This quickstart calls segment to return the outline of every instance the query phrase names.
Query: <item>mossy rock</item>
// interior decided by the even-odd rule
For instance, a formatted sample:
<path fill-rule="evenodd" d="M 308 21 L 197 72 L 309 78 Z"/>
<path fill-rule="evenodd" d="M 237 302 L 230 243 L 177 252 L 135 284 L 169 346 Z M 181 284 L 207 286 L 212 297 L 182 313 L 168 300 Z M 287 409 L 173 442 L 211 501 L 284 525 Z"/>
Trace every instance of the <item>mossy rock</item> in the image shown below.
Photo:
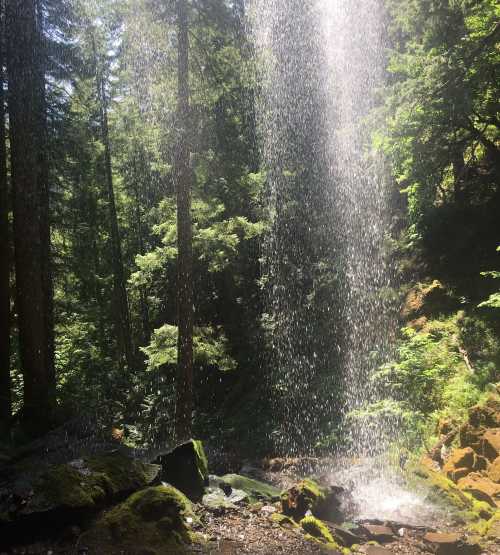
<path fill-rule="evenodd" d="M 248 503 L 254 503 L 260 501 L 271 503 L 280 499 L 280 491 L 272 485 L 261 482 L 251 478 L 235 474 L 227 474 L 221 478 L 222 482 L 234 489 L 244 491 L 248 496 Z"/>
<path fill-rule="evenodd" d="M 430 501 L 439 505 L 443 505 L 454 512 L 457 519 L 468 525 L 469 529 L 475 533 L 484 534 L 486 529 L 486 524 L 491 518 L 494 513 L 494 509 L 484 502 L 479 501 L 467 493 L 460 490 L 454 483 L 439 472 L 431 469 L 428 464 L 423 463 L 414 469 L 415 474 L 422 479 L 429 492 L 427 497 Z"/>
<path fill-rule="evenodd" d="M 45 513 L 55 510 L 95 510 L 116 499 L 148 485 L 155 479 L 159 472 L 160 468 L 117 454 L 76 460 L 69 463 L 42 468 L 25 468 L 22 473 L 14 477 L 7 487 L 17 501 L 15 503 L 7 496 L 8 506 L 0 505 L 0 513 L 8 516 L 8 522 L 14 522 L 21 518 L 39 513 Z"/>
<path fill-rule="evenodd" d="M 343 520 L 340 508 L 342 503 L 342 498 L 346 493 L 344 489 L 333 486 L 331 487 L 323 487 L 311 479 L 305 479 L 281 494 L 281 500 L 282 512 L 299 522 L 309 511 L 318 518 L 334 522 Z"/>
<path fill-rule="evenodd" d="M 104 553 L 111 555 L 122 553 L 132 554 L 149 553 L 158 555 L 187 552 L 191 544 L 196 541 L 196 535 L 191 532 L 189 524 L 196 520 L 191 504 L 185 495 L 170 485 L 162 485 L 145 489 L 135 493 L 125 501 L 108 512 L 87 532 L 80 538 L 80 544 L 88 547 L 91 552 Z"/>
<path fill-rule="evenodd" d="M 298 528 L 299 525 L 292 519 L 289 517 L 281 513 L 272 513 L 270 517 L 270 520 L 278 524 L 283 527 L 287 527 Z"/>
<path fill-rule="evenodd" d="M 208 485 L 208 462 L 203 447 L 202 442 L 197 440 L 189 440 L 171 451 L 161 456 L 158 460 L 162 467 L 162 479 L 173 485 L 194 501 L 200 501 L 203 495 L 205 487 Z"/>

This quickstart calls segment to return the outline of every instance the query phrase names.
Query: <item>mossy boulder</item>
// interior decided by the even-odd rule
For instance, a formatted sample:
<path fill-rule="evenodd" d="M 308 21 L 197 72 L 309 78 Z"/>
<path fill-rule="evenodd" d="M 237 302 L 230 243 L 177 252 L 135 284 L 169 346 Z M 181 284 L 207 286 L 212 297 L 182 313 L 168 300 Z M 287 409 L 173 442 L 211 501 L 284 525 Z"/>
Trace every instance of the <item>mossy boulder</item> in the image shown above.
<path fill-rule="evenodd" d="M 72 461 L 68 463 L 46 467 L 24 467 L 22 471 L 11 478 L 8 484 L 2 484 L 2 495 L 0 499 L 0 511 L 10 523 L 26 517 L 56 511 L 91 511 L 152 483 L 158 475 L 160 468 L 122 455 L 110 454 Z"/>
<path fill-rule="evenodd" d="M 344 489 L 333 486 L 327 487 L 322 486 L 310 479 L 305 479 L 281 494 L 281 505 L 283 513 L 299 521 L 310 511 L 314 516 L 334 522 L 342 520 L 342 507 L 346 493 Z"/>
<path fill-rule="evenodd" d="M 121 553 L 136 554 L 145 553 L 159 555 L 186 552 L 189 546 L 196 540 L 196 536 L 191 530 L 191 525 L 196 519 L 190 502 L 184 494 L 170 485 L 163 485 L 155 487 L 150 487 L 135 493 L 126 500 L 102 516 L 96 524 L 80 538 L 80 544 L 88 548 L 90 552 L 101 553 L 112 555 Z"/>
<path fill-rule="evenodd" d="M 162 467 L 162 471 L 161 476 L 163 480 L 174 486 L 194 501 L 200 501 L 203 495 L 205 487 L 208 485 L 208 462 L 203 447 L 202 442 L 197 440 L 189 440 L 171 451 L 160 456 L 157 461 Z"/>
<path fill-rule="evenodd" d="M 248 496 L 248 503 L 254 503 L 260 501 L 267 503 L 271 503 L 279 500 L 280 496 L 280 490 L 269 484 L 250 478 L 236 474 L 227 474 L 221 478 L 222 484 L 228 486 L 233 489 L 244 491 Z"/>

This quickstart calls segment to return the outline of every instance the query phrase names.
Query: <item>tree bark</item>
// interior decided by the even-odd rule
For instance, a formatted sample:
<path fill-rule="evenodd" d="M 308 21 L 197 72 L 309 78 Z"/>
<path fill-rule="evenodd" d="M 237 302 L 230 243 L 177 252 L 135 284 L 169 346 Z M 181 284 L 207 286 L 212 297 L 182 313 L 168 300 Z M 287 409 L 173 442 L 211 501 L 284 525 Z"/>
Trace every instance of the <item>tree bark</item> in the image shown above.
<path fill-rule="evenodd" d="M 4 68 L 5 54 L 4 50 L 5 40 L 5 4 L 3 0 L 0 3 L 0 262 L 0 385 L 0 434 L 7 433 L 10 427 L 12 407 L 11 396 L 10 351 L 10 269 L 11 265 L 10 248 L 8 188 L 6 157 L 4 78 Z"/>
<path fill-rule="evenodd" d="M 7 63 L 9 83 L 9 108 L 14 235 L 16 282 L 16 296 L 19 326 L 20 356 L 24 382 L 23 424 L 27 433 L 37 435 L 46 431 L 50 426 L 53 414 L 55 393 L 51 368 L 48 363 L 50 356 L 48 351 L 52 332 L 48 330 L 47 305 L 44 271 L 44 233 L 48 222 L 42 220 L 47 216 L 40 204 L 42 184 L 40 178 L 41 143 L 40 126 L 43 117 L 41 113 L 39 61 L 37 50 L 39 42 L 36 4 L 35 0 L 8 0 L 6 13 L 7 45 Z"/>
<path fill-rule="evenodd" d="M 120 234 L 118 223 L 112 171 L 111 149 L 109 135 L 108 111 L 104 77 L 100 68 L 97 54 L 94 43 L 94 51 L 96 67 L 97 88 L 100 114 L 101 136 L 104 147 L 104 164 L 107 200 L 108 204 L 112 263 L 114 283 L 114 291 L 118 305 L 117 318 L 117 331 L 119 335 L 119 342 L 127 365 L 130 370 L 134 367 L 134 352 L 131 334 L 129 304 L 127 295 Z"/>
<path fill-rule="evenodd" d="M 191 437 L 193 401 L 193 325 L 194 317 L 192 271 L 192 235 L 191 202 L 192 175 L 190 165 L 190 148 L 189 144 L 190 134 L 189 47 L 187 4 L 186 0 L 177 0 L 178 51 L 178 104 L 177 108 L 178 126 L 178 141 L 174 164 L 177 199 L 177 215 L 178 273 L 177 279 L 178 327 L 176 402 L 175 435 L 178 442 Z"/>

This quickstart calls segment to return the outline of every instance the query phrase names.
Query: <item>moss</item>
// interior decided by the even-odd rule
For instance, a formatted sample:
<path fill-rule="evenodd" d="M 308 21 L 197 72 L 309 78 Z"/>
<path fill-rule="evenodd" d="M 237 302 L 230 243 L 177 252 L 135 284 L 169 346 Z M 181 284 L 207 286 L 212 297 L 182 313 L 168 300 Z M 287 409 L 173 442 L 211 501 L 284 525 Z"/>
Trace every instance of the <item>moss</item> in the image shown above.
<path fill-rule="evenodd" d="M 205 453 L 202 442 L 198 440 L 192 440 L 194 451 L 196 455 L 197 465 L 198 471 L 200 476 L 200 480 L 204 483 L 208 478 L 208 460 Z"/>
<path fill-rule="evenodd" d="M 304 531 L 311 535 L 328 543 L 335 543 L 333 537 L 330 532 L 326 525 L 318 519 L 312 516 L 306 516 L 300 521 L 300 525 Z"/>
<path fill-rule="evenodd" d="M 255 503 L 259 501 L 272 502 L 279 500 L 280 493 L 278 489 L 271 485 L 243 476 L 235 474 L 229 474 L 222 477 L 222 481 L 226 484 L 230 485 L 232 488 L 241 490 L 248 494 L 248 499 L 249 503 Z"/>
<path fill-rule="evenodd" d="M 280 525 L 280 526 L 284 526 L 289 525 L 293 527 L 298 527 L 298 525 L 294 520 L 287 516 L 281 513 L 273 513 L 270 518 L 272 521 Z"/>
<path fill-rule="evenodd" d="M 152 470 L 157 469 L 156 465 L 149 465 L 133 459 L 120 455 L 113 454 L 88 459 L 86 463 L 90 471 L 94 473 L 105 475 L 108 492 L 112 497 L 121 492 L 130 492 L 145 486 L 149 484 L 155 476 L 152 474 Z"/>
<path fill-rule="evenodd" d="M 326 507 L 328 500 L 327 491 L 319 486 L 315 481 L 309 479 L 305 479 L 295 486 L 284 492 L 281 496 L 281 500 L 282 510 L 284 514 L 291 516 L 298 521 L 304 517 L 309 510 L 318 517 L 329 511 L 322 510 Z"/>
<path fill-rule="evenodd" d="M 35 488 L 35 504 L 39 504 L 40 508 L 45 504 L 48 506 L 60 506 L 77 509 L 86 508 L 92 508 L 103 502 L 106 496 L 106 477 L 102 474 L 97 474 L 83 475 L 77 470 L 69 465 L 66 464 L 53 467 L 41 476 Z"/>
<path fill-rule="evenodd" d="M 94 551 L 112 554 L 123 552 L 130 548 L 137 552 L 139 547 L 159 554 L 174 553 L 183 553 L 188 545 L 197 540 L 197 536 L 190 531 L 187 518 L 195 519 L 190 502 L 182 493 L 171 486 L 158 486 L 148 488 L 136 493 L 104 515 L 89 532 L 84 535 L 84 540 Z"/>

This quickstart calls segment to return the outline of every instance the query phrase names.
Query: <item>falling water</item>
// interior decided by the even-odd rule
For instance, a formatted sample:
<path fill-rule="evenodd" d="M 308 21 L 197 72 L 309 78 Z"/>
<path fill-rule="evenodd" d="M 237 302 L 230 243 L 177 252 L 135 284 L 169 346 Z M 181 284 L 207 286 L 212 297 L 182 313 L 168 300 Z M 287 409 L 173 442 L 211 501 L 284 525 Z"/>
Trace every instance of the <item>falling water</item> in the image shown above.
<path fill-rule="evenodd" d="M 374 372 L 388 357 L 394 340 L 396 321 L 391 294 L 392 274 L 385 247 L 391 224 L 386 173 L 382 157 L 372 149 L 372 135 L 384 79 L 385 57 L 385 16 L 381 0 L 254 0 L 252 17 L 254 41 L 262 70 L 262 93 L 258 110 L 263 163 L 267 171 L 267 205 L 271 228 L 264 245 L 263 270 L 268 301 L 267 314 L 272 354 L 270 380 L 276 396 L 277 438 L 289 452 L 313 446 L 320 424 L 325 430 L 325 419 L 340 421 L 342 459 L 352 463 L 353 457 L 361 461 L 360 472 L 344 472 L 361 504 L 388 517 L 399 515 L 402 504 L 411 510 L 421 504 L 420 498 L 398 487 L 386 464 L 370 462 L 388 451 L 388 444 L 398 431 L 394 422 L 359 417 L 363 410 L 380 400 Z M 394 492 L 381 499 L 380 490 Z M 328 296 L 323 291 L 336 291 Z"/>

